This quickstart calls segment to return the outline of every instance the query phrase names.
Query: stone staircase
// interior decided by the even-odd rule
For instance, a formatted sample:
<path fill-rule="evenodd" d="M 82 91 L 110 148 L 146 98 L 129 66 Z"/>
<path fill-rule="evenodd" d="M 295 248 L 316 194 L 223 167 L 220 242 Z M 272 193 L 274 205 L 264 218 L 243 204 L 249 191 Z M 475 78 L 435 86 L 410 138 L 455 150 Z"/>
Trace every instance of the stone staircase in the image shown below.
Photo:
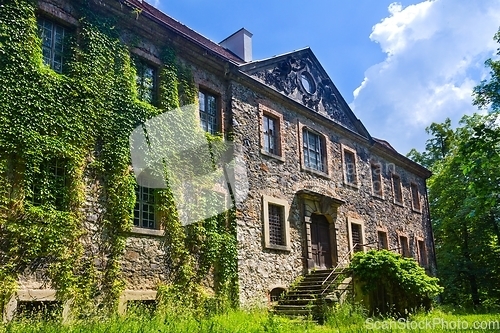
<path fill-rule="evenodd" d="M 330 269 L 326 270 L 317 270 L 305 275 L 301 281 L 292 287 L 282 296 L 274 307 L 273 312 L 279 315 L 283 315 L 289 317 L 295 317 L 311 318 L 318 321 L 322 321 L 322 314 L 325 307 L 337 302 L 342 302 L 349 293 L 353 291 L 352 280 L 351 274 L 345 269 Z"/>

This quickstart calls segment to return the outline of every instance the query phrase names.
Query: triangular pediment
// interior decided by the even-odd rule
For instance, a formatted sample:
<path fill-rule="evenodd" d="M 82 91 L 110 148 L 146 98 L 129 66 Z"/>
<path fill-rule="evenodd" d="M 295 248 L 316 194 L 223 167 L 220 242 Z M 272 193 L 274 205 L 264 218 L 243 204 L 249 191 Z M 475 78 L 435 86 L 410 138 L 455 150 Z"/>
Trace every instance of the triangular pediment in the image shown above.
<path fill-rule="evenodd" d="M 361 123 L 355 116 L 309 47 L 301 50 L 268 59 L 253 62 L 240 66 L 240 70 L 269 86 L 291 99 L 292 99 L 313 111 L 353 131 L 366 137 L 370 136 Z"/>

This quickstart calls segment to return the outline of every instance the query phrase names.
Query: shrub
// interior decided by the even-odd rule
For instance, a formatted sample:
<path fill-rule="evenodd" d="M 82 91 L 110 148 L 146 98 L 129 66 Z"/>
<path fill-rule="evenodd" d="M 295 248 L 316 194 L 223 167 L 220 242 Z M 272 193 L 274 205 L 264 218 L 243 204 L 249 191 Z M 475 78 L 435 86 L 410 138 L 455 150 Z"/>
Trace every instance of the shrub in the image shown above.
<path fill-rule="evenodd" d="M 439 286 L 437 278 L 428 276 L 423 268 L 419 266 L 415 260 L 411 258 L 403 258 L 398 254 L 385 250 L 372 250 L 365 253 L 362 252 L 356 253 L 350 265 L 354 275 L 356 290 L 363 295 L 363 299 L 372 314 L 377 313 L 386 314 L 405 315 L 414 310 L 423 307 L 427 309 L 431 307 L 431 299 L 441 293 L 443 288 Z"/>

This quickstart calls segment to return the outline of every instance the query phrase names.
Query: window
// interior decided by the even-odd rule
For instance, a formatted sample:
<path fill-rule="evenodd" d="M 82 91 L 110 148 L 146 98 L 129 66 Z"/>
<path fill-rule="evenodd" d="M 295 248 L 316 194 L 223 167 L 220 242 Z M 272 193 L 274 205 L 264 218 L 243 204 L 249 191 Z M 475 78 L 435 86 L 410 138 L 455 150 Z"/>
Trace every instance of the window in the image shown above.
<path fill-rule="evenodd" d="M 263 198 L 263 211 L 264 233 L 264 243 L 266 248 L 281 250 L 290 250 L 290 248 L 288 214 L 288 204 L 286 200 L 274 198 L 264 195 Z"/>
<path fill-rule="evenodd" d="M 134 62 L 136 69 L 136 85 L 139 99 L 150 104 L 154 104 L 156 100 L 156 86 L 157 88 L 156 79 L 156 69 L 147 63 L 135 57 Z"/>
<path fill-rule="evenodd" d="M 273 205 L 275 204 L 269 204 L 268 206 L 269 240 L 271 245 L 277 245 L 281 246 L 285 245 L 284 234 L 284 215 L 283 206 Z"/>
<path fill-rule="evenodd" d="M 373 195 L 380 197 L 384 196 L 383 195 L 382 178 L 381 172 L 381 168 L 380 164 L 372 164 L 371 167 L 372 184 L 373 190 Z"/>
<path fill-rule="evenodd" d="M 352 246 L 354 246 L 354 252 L 359 252 L 363 250 L 363 248 L 362 243 L 363 245 L 362 236 L 362 228 L 360 224 L 351 223 L 351 230 Z"/>
<path fill-rule="evenodd" d="M 400 252 L 403 257 L 411 257 L 409 248 L 408 237 L 404 236 L 399 236 L 400 248 Z"/>
<path fill-rule="evenodd" d="M 276 155 L 280 155 L 279 128 L 279 120 L 267 114 L 263 114 L 263 127 L 264 151 L 268 153 Z"/>
<path fill-rule="evenodd" d="M 357 175 L 356 160 L 356 156 L 355 152 L 347 149 L 343 149 L 344 165 L 344 169 L 345 183 L 352 185 L 357 185 Z"/>
<path fill-rule="evenodd" d="M 39 167 L 39 171 L 33 175 L 34 182 L 33 180 L 31 191 L 27 193 L 27 200 L 36 206 L 48 204 L 54 205 L 56 209 L 63 210 L 66 208 L 65 195 L 67 190 L 66 161 L 55 158 L 44 162 Z"/>
<path fill-rule="evenodd" d="M 388 243 L 387 232 L 379 230 L 377 233 L 378 237 L 378 249 L 388 249 Z"/>
<path fill-rule="evenodd" d="M 217 119 L 218 117 L 217 106 L 218 102 L 216 96 L 204 91 L 199 91 L 199 108 L 200 124 L 203 130 L 211 134 L 216 134 L 219 130 Z"/>
<path fill-rule="evenodd" d="M 141 228 L 154 229 L 158 229 L 156 224 L 155 211 L 155 198 L 154 189 L 152 188 L 137 185 L 135 190 L 136 192 L 136 203 L 134 209 L 134 226 Z"/>
<path fill-rule="evenodd" d="M 303 129 L 303 147 L 304 163 L 305 167 L 322 172 L 326 172 L 325 163 L 325 151 L 324 142 L 320 136 L 320 135 L 310 131 L 306 129 Z"/>
<path fill-rule="evenodd" d="M 349 248 L 353 252 L 358 252 L 365 251 L 365 245 L 364 222 L 363 220 L 351 217 L 347 217 L 347 223 Z"/>
<path fill-rule="evenodd" d="M 419 259 L 419 264 L 424 267 L 428 266 L 427 265 L 427 253 L 425 243 L 423 240 L 418 240 L 417 243 L 418 247 Z"/>
<path fill-rule="evenodd" d="M 261 153 L 279 160 L 284 161 L 282 149 L 282 143 L 281 130 L 283 127 L 283 115 L 280 113 L 264 105 L 260 104 L 259 105 L 260 133 L 260 143 Z"/>
<path fill-rule="evenodd" d="M 412 205 L 413 209 L 417 211 L 421 211 L 420 199 L 419 194 L 418 185 L 412 182 L 411 187 L 412 201 Z"/>
<path fill-rule="evenodd" d="M 43 62 L 55 71 L 59 73 L 63 73 L 64 57 L 64 44 L 65 36 L 67 33 L 65 28 L 45 18 L 40 18 L 38 21 L 38 28 L 39 36 L 42 41 L 42 48 Z"/>
<path fill-rule="evenodd" d="M 401 183 L 401 179 L 398 175 L 394 174 L 392 174 L 393 191 L 394 195 L 394 202 L 400 204 L 404 203 L 403 202 L 402 193 Z"/>

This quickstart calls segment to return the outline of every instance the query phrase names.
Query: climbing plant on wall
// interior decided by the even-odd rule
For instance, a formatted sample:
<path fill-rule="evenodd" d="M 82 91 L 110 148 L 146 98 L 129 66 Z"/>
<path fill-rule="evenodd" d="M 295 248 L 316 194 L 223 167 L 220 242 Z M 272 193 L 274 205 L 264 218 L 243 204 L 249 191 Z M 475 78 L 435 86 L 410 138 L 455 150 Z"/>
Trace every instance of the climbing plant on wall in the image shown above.
<path fill-rule="evenodd" d="M 159 77 L 159 94 L 157 107 L 138 100 L 135 77 L 136 73 L 127 46 L 121 42 L 113 20 L 95 15 L 84 0 L 75 4 L 82 16 L 78 29 L 65 40 L 66 49 L 70 51 L 62 75 L 43 65 L 41 43 L 37 30 L 36 1 L 24 0 L 5 0 L 0 5 L 0 295 L 0 306 L 4 306 L 16 288 L 18 276 L 37 270 L 45 272 L 60 300 L 72 299 L 76 307 L 92 304 L 96 298 L 102 299 L 107 309 L 114 309 L 125 285 L 120 270 L 122 256 L 132 223 L 136 181 L 130 168 L 129 136 L 133 129 L 146 121 L 166 111 L 183 113 L 178 106 L 196 103 L 196 90 L 189 66 L 179 61 L 172 49 L 167 48 Z M 176 295 L 185 295 L 193 305 L 196 297 L 193 293 L 211 270 L 215 273 L 216 290 L 222 298 L 236 299 L 237 283 L 235 216 L 232 210 L 186 227 L 181 225 L 171 189 L 157 190 L 160 223 L 165 231 L 164 244 L 168 254 L 167 267 L 172 274 L 167 282 L 177 290 Z M 89 182 L 101 185 L 103 212 L 92 229 L 84 211 Z M 100 235 L 98 244 L 92 244 L 92 233 Z M 208 138 L 213 142 L 220 142 L 223 138 L 215 136 Z"/>

